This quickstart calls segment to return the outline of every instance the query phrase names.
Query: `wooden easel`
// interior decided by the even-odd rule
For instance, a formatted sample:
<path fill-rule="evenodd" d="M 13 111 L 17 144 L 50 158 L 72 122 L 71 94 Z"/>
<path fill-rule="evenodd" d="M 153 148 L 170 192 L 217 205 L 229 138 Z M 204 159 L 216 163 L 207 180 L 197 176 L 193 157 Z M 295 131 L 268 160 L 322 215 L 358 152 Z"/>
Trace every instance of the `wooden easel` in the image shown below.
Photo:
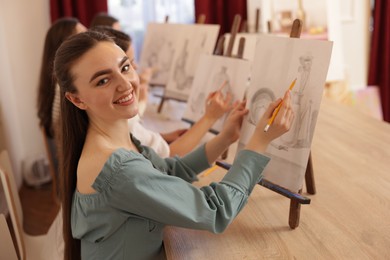
<path fill-rule="evenodd" d="M 241 21 L 241 16 L 237 14 L 234 18 L 231 31 L 231 34 L 228 45 L 227 50 L 224 56 L 228 57 L 232 57 L 232 52 L 236 36 L 239 30 L 240 25 Z"/>
<path fill-rule="evenodd" d="M 301 204 L 310 204 L 311 200 L 310 198 L 305 197 L 301 195 L 302 190 L 299 190 L 298 193 L 289 190 L 264 179 L 262 179 L 258 184 L 265 187 L 286 197 L 290 199 L 289 220 L 289 225 L 292 230 L 299 226 Z M 314 180 L 313 167 L 311 153 L 310 153 L 306 170 L 305 175 L 305 180 L 308 194 L 315 194 L 316 192 Z M 291 38 L 300 38 L 302 27 L 302 22 L 297 18 L 293 23 L 292 29 L 290 35 Z M 230 165 L 224 162 L 218 161 L 217 160 L 216 164 L 221 167 L 225 169 L 229 169 Z"/>
<path fill-rule="evenodd" d="M 206 19 L 206 15 L 204 14 L 200 14 L 198 17 L 198 18 L 196 22 L 198 24 L 205 24 Z"/>
<path fill-rule="evenodd" d="M 241 21 L 241 16 L 237 14 L 234 18 L 231 31 L 231 36 L 229 39 L 229 41 L 226 53 L 224 55 L 224 50 L 225 36 L 221 35 L 217 42 L 217 45 L 213 54 L 219 56 L 232 57 L 240 59 L 244 58 L 243 57 L 244 50 L 245 44 L 245 40 L 244 38 L 240 38 L 239 43 L 238 52 L 236 56 L 233 56 L 232 53 L 233 48 L 235 39 L 237 34 L 238 33 Z M 192 122 L 194 121 L 188 119 L 182 118 L 182 121 L 189 123 L 191 126 L 196 122 Z M 228 154 L 228 148 L 221 156 L 222 159 L 226 159 Z M 209 132 L 216 135 L 220 132 L 210 129 L 209 128 Z"/>
<path fill-rule="evenodd" d="M 156 112 L 161 113 L 163 106 L 166 100 L 172 100 L 180 102 L 187 102 L 187 100 L 179 97 L 176 97 L 172 95 L 165 95 L 165 93 L 161 95 L 155 94 L 154 96 L 161 98 L 160 101 L 160 102 Z M 204 14 L 200 14 L 197 20 L 197 24 L 204 24 L 206 20 L 206 15 Z M 169 15 L 165 16 L 165 23 L 168 23 L 169 21 Z M 165 88 L 165 85 L 161 86 Z"/>
<path fill-rule="evenodd" d="M 260 9 L 258 8 L 256 9 L 255 24 L 255 33 L 259 33 L 260 31 Z"/>
<path fill-rule="evenodd" d="M 224 53 L 225 37 L 226 36 L 222 35 L 218 39 L 216 47 L 213 53 L 213 55 L 221 56 L 232 57 L 232 51 L 236 35 L 237 35 L 241 20 L 241 16 L 240 15 L 236 15 L 233 21 L 231 32 L 231 36 L 229 40 L 228 47 L 228 48 L 225 54 Z M 242 38 L 240 39 L 239 54 L 234 57 L 238 58 L 242 58 L 243 53 L 244 49 L 245 40 L 246 39 Z M 182 119 L 182 120 L 192 125 L 194 122 L 188 119 Z M 211 129 L 208 131 L 214 134 L 218 134 L 218 132 Z"/>

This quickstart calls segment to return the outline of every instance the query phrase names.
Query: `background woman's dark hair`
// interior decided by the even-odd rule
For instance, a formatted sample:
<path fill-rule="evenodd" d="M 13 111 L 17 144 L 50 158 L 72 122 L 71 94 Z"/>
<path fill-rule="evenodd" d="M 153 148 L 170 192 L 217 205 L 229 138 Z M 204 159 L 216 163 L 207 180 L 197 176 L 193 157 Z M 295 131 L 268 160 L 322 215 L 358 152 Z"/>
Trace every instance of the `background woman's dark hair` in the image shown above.
<path fill-rule="evenodd" d="M 107 14 L 107 13 L 102 12 L 97 14 L 96 14 L 92 20 L 90 26 L 91 28 L 97 26 L 101 26 L 101 25 L 105 26 L 109 26 L 112 27 L 114 23 L 119 22 L 119 20 L 114 17 Z"/>
<path fill-rule="evenodd" d="M 61 45 L 56 54 L 54 62 L 54 70 L 57 82 L 60 86 L 61 96 L 61 127 L 60 138 L 63 149 L 60 158 L 60 182 L 63 217 L 63 229 L 65 245 L 65 259 L 80 259 L 80 241 L 72 237 L 70 222 L 70 217 L 73 194 L 76 188 L 78 163 L 86 137 L 87 130 L 89 123 L 88 117 L 85 111 L 78 108 L 65 98 L 65 92 L 76 93 L 77 91 L 74 82 L 75 79 L 71 72 L 72 65 L 86 53 L 100 42 L 106 41 L 113 42 L 111 38 L 104 34 L 92 31 L 89 31 L 72 36 Z"/>
<path fill-rule="evenodd" d="M 38 109 L 38 115 L 40 126 L 43 127 L 48 137 L 53 138 L 54 136 L 52 125 L 52 110 L 55 93 L 55 85 L 56 83 L 53 76 L 53 63 L 55 54 L 62 42 L 70 36 L 76 33 L 76 26 L 79 22 L 77 18 L 66 17 L 57 20 L 49 29 L 46 35 L 44 46 L 39 82 L 37 103 Z"/>
<path fill-rule="evenodd" d="M 127 34 L 123 32 L 112 28 L 113 27 L 107 26 L 95 26 L 90 29 L 91 31 L 95 31 L 103 33 L 113 38 L 114 42 L 126 53 L 130 46 L 132 41 L 131 37 Z"/>

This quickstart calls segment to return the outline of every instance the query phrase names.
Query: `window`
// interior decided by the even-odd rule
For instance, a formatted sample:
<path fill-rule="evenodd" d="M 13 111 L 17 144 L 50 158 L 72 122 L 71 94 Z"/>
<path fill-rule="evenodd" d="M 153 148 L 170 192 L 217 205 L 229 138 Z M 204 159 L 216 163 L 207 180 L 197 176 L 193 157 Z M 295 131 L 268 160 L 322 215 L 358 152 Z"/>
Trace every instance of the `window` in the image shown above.
<path fill-rule="evenodd" d="M 148 23 L 153 22 L 164 22 L 166 16 L 169 16 L 169 22 L 174 23 L 183 23 L 187 24 L 194 23 L 194 0 L 108 0 L 108 12 L 120 21 L 123 31 L 131 35 L 133 42 L 137 61 L 141 52 L 144 35 L 146 31 Z"/>

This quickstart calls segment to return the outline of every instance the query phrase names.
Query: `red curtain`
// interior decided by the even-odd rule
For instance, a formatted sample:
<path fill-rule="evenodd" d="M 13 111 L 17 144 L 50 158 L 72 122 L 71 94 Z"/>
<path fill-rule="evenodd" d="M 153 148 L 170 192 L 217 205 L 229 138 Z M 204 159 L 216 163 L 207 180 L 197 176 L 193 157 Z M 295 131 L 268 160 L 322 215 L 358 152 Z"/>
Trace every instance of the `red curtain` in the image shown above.
<path fill-rule="evenodd" d="M 206 14 L 206 24 L 218 24 L 221 26 L 220 31 L 220 35 L 231 31 L 232 23 L 233 25 L 234 16 L 237 14 L 241 15 L 241 22 L 247 19 L 247 0 L 195 0 L 195 17 L 197 18 L 201 14 Z"/>
<path fill-rule="evenodd" d="M 50 0 L 50 7 L 51 21 L 53 22 L 59 18 L 67 16 L 74 17 L 78 18 L 83 25 L 89 27 L 91 21 L 95 14 L 101 12 L 107 12 L 108 8 L 107 4 L 107 0 Z"/>
<path fill-rule="evenodd" d="M 369 71 L 368 84 L 379 86 L 384 120 L 390 123 L 390 14 L 390 2 L 387 0 L 375 0 L 373 19 L 373 23 L 374 23 L 372 36 L 370 58 Z"/>

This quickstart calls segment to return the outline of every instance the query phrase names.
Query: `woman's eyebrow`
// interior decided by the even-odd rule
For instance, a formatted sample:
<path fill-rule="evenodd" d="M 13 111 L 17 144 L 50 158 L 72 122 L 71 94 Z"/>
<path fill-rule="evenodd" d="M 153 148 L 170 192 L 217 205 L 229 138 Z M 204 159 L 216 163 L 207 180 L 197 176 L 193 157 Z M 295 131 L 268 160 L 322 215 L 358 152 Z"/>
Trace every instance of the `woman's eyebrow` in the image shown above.
<path fill-rule="evenodd" d="M 97 71 L 97 72 L 93 74 L 89 82 L 91 82 L 96 78 L 102 75 L 107 74 L 112 72 L 112 70 L 111 69 L 107 69 L 105 70 Z M 126 57 L 125 55 L 119 63 L 118 67 L 121 67 L 128 59 L 127 55 Z"/>
<path fill-rule="evenodd" d="M 120 68 L 129 58 L 126 56 L 124 56 L 120 62 L 119 65 Z"/>
<path fill-rule="evenodd" d="M 96 78 L 102 75 L 107 74 L 112 72 L 112 70 L 110 69 L 105 69 L 107 70 L 102 70 L 97 72 L 93 74 L 89 82 L 91 82 Z"/>

